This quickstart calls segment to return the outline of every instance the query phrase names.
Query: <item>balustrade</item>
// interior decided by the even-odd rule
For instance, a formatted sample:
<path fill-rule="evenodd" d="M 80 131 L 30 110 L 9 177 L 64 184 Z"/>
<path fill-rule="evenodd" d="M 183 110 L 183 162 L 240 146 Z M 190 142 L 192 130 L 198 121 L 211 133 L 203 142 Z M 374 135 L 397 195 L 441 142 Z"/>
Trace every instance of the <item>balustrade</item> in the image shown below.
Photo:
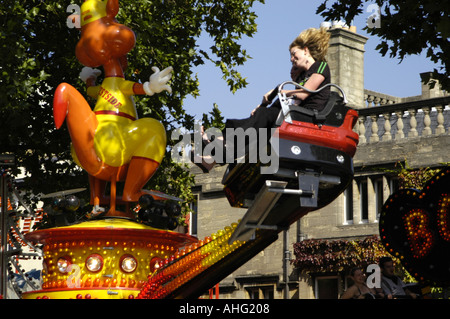
<path fill-rule="evenodd" d="M 396 97 L 381 93 L 365 89 L 364 92 L 364 100 L 367 104 L 367 107 L 381 106 L 386 105 L 397 103 L 401 101 L 401 98 Z"/>
<path fill-rule="evenodd" d="M 379 105 L 360 109 L 358 108 L 359 118 L 355 127 L 355 131 L 359 133 L 360 144 L 404 139 L 411 138 L 433 136 L 449 134 L 450 120 L 450 96 L 441 97 L 402 103 L 388 102 L 377 101 L 375 96 L 372 97 L 370 103 L 374 104 L 376 100 Z"/>

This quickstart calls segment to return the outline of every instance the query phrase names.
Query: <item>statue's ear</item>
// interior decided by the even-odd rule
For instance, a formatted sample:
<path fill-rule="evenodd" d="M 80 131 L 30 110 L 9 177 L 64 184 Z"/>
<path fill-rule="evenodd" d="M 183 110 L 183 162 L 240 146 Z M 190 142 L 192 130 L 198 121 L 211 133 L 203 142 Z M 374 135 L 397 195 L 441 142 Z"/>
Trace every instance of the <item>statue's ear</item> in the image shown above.
<path fill-rule="evenodd" d="M 110 19 L 114 19 L 118 13 L 119 11 L 119 1 L 117 0 L 107 0 L 106 11 L 107 17 Z"/>

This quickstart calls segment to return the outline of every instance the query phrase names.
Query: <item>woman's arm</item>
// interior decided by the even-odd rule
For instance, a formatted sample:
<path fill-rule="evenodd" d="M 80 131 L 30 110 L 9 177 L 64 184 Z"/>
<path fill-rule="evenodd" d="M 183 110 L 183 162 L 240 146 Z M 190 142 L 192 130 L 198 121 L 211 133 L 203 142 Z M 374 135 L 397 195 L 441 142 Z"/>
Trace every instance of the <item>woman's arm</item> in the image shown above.
<path fill-rule="evenodd" d="M 357 287 L 354 285 L 349 288 L 341 295 L 340 299 L 351 299 L 355 297 L 357 291 Z"/>
<path fill-rule="evenodd" d="M 318 89 L 321 84 L 325 79 L 326 78 L 322 75 L 317 73 L 313 73 L 306 83 L 303 85 L 305 88 L 313 91 Z M 291 96 L 295 96 L 296 99 L 304 100 L 312 94 L 302 89 L 296 89 L 294 90 L 285 90 L 281 91 L 284 92 L 288 97 Z"/>

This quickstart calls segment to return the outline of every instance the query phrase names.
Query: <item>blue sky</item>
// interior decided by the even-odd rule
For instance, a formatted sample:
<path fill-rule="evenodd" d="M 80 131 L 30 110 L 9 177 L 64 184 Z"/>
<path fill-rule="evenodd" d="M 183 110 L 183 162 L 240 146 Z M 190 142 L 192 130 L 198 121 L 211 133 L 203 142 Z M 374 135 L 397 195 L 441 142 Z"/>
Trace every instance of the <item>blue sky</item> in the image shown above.
<path fill-rule="evenodd" d="M 302 30 L 312 27 L 319 27 L 324 20 L 321 16 L 315 13 L 322 0 L 301 1 L 297 0 L 266 0 L 266 4 L 256 3 L 253 8 L 257 15 L 258 32 L 251 38 L 245 37 L 239 42 L 252 58 L 238 69 L 242 76 L 246 78 L 249 83 L 246 88 L 238 90 L 235 94 L 231 93 L 219 70 L 210 63 L 196 68 L 200 83 L 200 95 L 197 99 L 191 98 L 186 99 L 184 104 L 187 111 L 198 119 L 201 119 L 201 115 L 210 111 L 216 102 L 225 118 L 244 118 L 248 116 L 253 108 L 261 102 L 262 95 L 280 83 L 289 79 L 290 64 L 288 46 L 292 41 Z M 365 46 L 364 76 L 365 88 L 371 90 L 399 97 L 421 95 L 420 73 L 434 70 L 436 66 L 423 55 L 406 57 L 399 65 L 399 58 L 382 57 L 375 48 L 380 42 L 379 38 L 370 36 L 362 29 L 366 24 L 366 20 L 373 11 L 363 13 L 353 21 L 358 33 L 369 38 Z M 208 38 L 202 37 L 198 44 L 203 49 L 207 49 L 212 43 Z"/>

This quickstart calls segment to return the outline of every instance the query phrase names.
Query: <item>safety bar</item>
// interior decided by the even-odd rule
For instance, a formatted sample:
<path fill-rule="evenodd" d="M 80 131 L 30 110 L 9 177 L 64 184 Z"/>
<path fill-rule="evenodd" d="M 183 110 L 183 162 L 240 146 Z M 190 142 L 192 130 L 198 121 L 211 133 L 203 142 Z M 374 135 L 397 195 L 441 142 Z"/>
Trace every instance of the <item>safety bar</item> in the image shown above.
<path fill-rule="evenodd" d="M 339 90 L 342 95 L 343 99 L 343 103 L 346 104 L 348 103 L 345 92 L 344 91 L 342 88 L 335 84 L 330 83 L 325 85 L 322 87 L 316 90 L 312 90 L 308 89 L 301 85 L 293 81 L 287 81 L 282 83 L 281 83 L 278 88 L 278 92 L 282 92 L 281 91 L 285 85 L 290 84 L 291 84 L 310 93 L 314 93 L 312 94 L 318 93 L 327 87 L 335 87 Z"/>

